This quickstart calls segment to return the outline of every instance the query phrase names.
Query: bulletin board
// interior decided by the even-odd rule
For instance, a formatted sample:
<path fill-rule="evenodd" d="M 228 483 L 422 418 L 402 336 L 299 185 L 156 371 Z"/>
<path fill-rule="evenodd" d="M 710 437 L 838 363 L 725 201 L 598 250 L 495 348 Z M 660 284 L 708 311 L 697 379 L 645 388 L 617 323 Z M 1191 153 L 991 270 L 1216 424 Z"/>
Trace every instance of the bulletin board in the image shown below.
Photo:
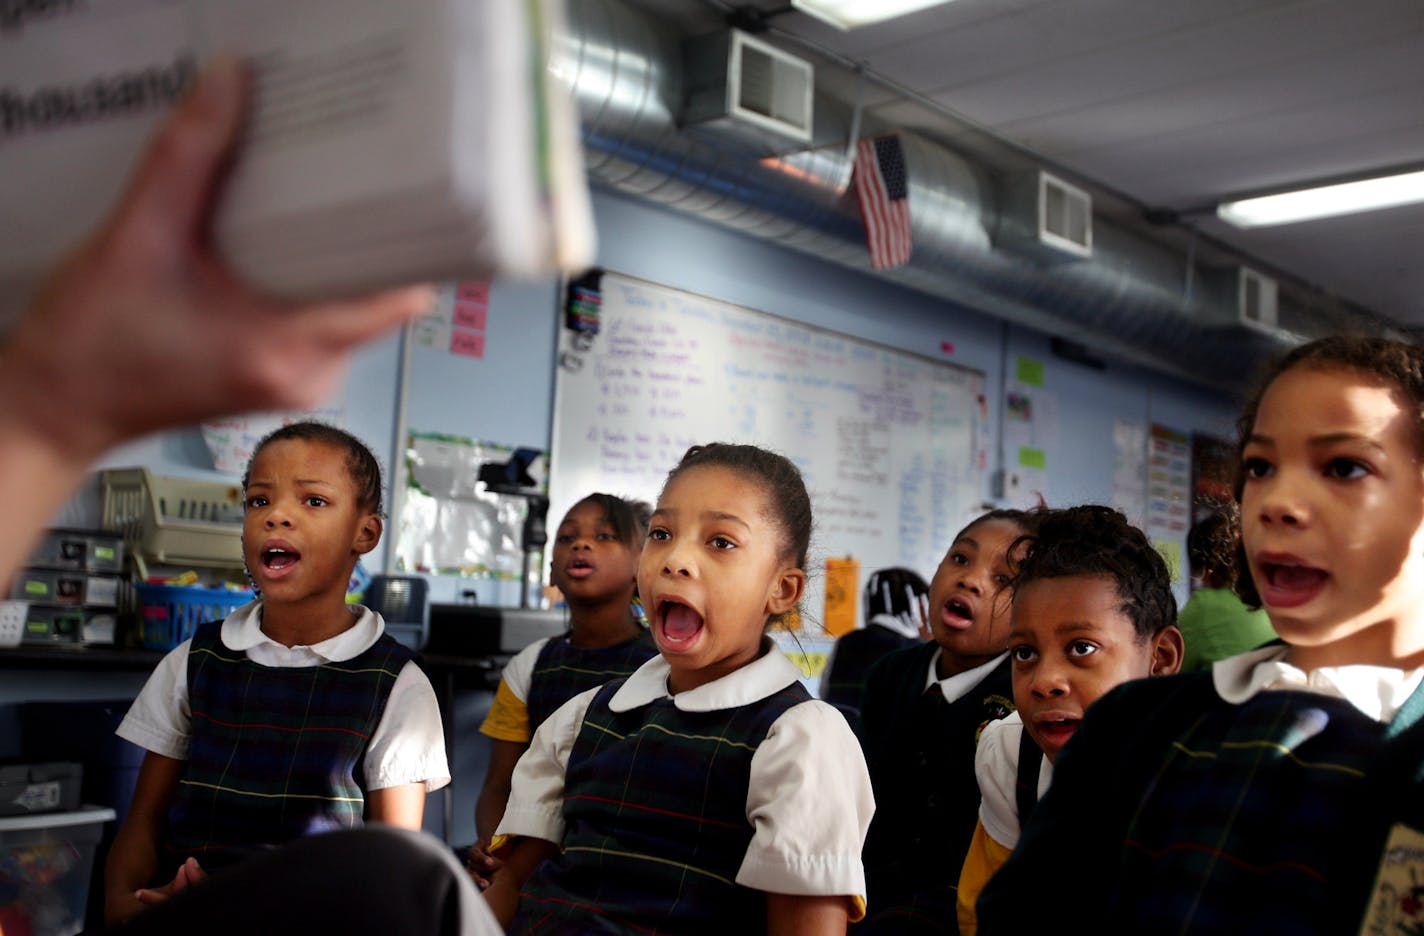
<path fill-rule="evenodd" d="M 760 444 L 789 456 L 802 471 L 813 501 L 812 588 L 803 606 L 809 624 L 819 622 L 823 604 L 819 585 L 827 557 L 854 557 L 863 571 L 899 564 L 931 576 L 956 531 L 979 509 L 987 423 L 982 372 L 619 274 L 605 273 L 601 278 L 596 334 L 561 328 L 549 470 L 550 531 L 573 503 L 595 490 L 654 501 L 668 473 L 690 445 L 718 441 Z"/>

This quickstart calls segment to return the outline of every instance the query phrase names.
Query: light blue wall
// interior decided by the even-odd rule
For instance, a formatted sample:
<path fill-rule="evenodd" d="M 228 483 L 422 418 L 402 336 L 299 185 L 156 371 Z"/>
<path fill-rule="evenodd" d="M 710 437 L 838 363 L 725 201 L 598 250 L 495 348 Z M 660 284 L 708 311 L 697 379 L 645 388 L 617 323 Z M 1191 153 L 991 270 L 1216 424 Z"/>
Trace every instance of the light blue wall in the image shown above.
<path fill-rule="evenodd" d="M 593 198 L 600 236 L 599 262 L 604 268 L 979 369 L 986 374 L 991 426 L 998 426 L 1001 364 L 1025 355 L 1043 364 L 1043 389 L 1057 400 L 1058 444 L 1049 454 L 1048 500 L 1055 505 L 1112 499 L 1113 424 L 1120 418 L 1147 425 L 1155 421 L 1185 432 L 1202 432 L 1229 438 L 1238 402 L 1154 372 L 1113 361 L 1100 371 L 1054 357 L 1047 336 L 784 248 L 600 190 Z M 550 440 L 559 298 L 558 284 L 547 281 L 496 283 L 491 295 L 484 358 L 476 359 L 416 348 L 410 351 L 408 428 L 546 449 Z M 393 463 L 396 397 L 401 357 L 398 339 L 389 338 L 358 353 L 343 389 L 348 427 L 369 442 L 388 466 Z M 156 473 L 216 477 L 197 431 L 183 430 L 142 439 L 108 456 L 104 465 L 148 464 Z M 97 497 L 92 488 L 78 497 L 56 521 L 81 524 L 97 519 Z M 480 599 L 517 604 L 515 589 L 485 589 Z M 434 589 L 437 600 L 453 597 L 455 587 L 445 582 Z M 367 563 L 373 570 L 381 568 L 380 550 Z M 991 473 L 996 467 L 997 447 L 990 445 Z M 954 346 L 952 355 L 940 351 L 946 341 Z M 992 493 L 986 474 L 985 499 Z"/>
<path fill-rule="evenodd" d="M 600 191 L 594 201 L 601 240 L 599 263 L 605 268 L 985 371 L 992 427 L 997 425 L 1001 363 L 1026 356 L 1043 364 L 1043 389 L 1057 400 L 1058 444 L 1050 453 L 1049 501 L 1056 505 L 1087 501 L 1108 502 L 1112 495 L 1113 426 L 1118 419 L 1228 437 L 1237 402 L 1139 368 L 1111 363 L 1101 372 L 1053 357 L 1047 336 L 784 249 Z M 552 280 L 530 283 L 498 282 L 492 292 L 483 360 L 418 349 L 410 351 L 408 428 L 547 449 L 550 437 L 560 288 Z M 397 389 L 402 356 L 399 341 L 392 337 L 360 352 L 343 389 L 348 428 L 367 440 L 388 465 L 394 463 Z M 453 842 L 473 839 L 472 813 L 487 754 L 476 728 L 489 694 L 462 693 L 457 704 Z M 143 464 L 158 473 L 216 478 L 198 432 L 189 429 L 138 440 L 104 459 L 107 466 Z M 5 733 L 6 704 L 43 694 L 47 698 L 128 695 L 138 683 L 126 674 L 90 677 L 68 672 L 0 681 L 0 753 Z M 72 526 L 98 522 L 98 499 L 91 485 L 55 520 Z M 481 587 L 481 601 L 517 604 L 516 591 Z M 426 827 L 439 832 L 439 804 L 431 800 Z M 448 580 L 434 588 L 435 598 L 449 601 L 455 589 Z M 943 342 L 953 344 L 953 354 L 941 355 Z M 380 567 L 379 550 L 370 565 Z"/>

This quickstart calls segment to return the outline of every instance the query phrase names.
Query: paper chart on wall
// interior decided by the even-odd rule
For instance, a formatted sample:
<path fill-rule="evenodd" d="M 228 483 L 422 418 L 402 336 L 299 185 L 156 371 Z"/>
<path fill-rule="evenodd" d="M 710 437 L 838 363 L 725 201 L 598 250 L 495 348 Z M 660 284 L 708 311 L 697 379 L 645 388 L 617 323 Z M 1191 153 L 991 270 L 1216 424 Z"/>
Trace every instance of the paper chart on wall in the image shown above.
<path fill-rule="evenodd" d="M 218 471 L 239 475 L 245 472 L 257 443 L 269 433 L 286 425 L 306 419 L 312 419 L 338 427 L 344 424 L 345 411 L 342 404 L 313 410 L 258 413 L 206 421 L 200 425 L 205 444 Z"/>

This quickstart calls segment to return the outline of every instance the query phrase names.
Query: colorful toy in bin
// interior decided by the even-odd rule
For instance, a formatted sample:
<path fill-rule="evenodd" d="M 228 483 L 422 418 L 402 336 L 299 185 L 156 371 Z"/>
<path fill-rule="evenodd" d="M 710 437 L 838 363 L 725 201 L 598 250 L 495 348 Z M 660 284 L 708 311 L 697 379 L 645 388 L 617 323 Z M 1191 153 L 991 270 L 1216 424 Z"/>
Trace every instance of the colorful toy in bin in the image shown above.
<path fill-rule="evenodd" d="M 205 587 L 197 585 L 172 585 L 164 583 L 144 583 L 136 586 L 142 608 L 140 623 L 140 641 L 145 648 L 161 650 L 172 649 L 191 637 L 200 624 L 223 619 L 233 611 L 252 600 L 252 589 L 229 587 Z"/>
<path fill-rule="evenodd" d="M 10 936 L 71 936 L 84 928 L 93 863 L 104 825 L 116 818 L 113 809 L 85 806 L 69 812 L 7 817 L 0 817 L 0 933 Z"/>

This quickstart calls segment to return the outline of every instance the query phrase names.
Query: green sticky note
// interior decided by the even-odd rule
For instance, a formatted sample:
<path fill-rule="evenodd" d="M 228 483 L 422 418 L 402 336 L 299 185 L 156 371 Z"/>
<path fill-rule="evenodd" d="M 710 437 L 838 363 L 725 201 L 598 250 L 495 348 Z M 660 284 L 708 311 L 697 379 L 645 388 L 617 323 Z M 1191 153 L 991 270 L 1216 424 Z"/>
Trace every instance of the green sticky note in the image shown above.
<path fill-rule="evenodd" d="M 1019 464 L 1023 467 L 1037 469 L 1046 469 L 1047 458 L 1045 452 L 1041 449 L 1022 446 L 1019 450 Z"/>
<path fill-rule="evenodd" d="M 115 557 L 116 552 L 113 547 L 103 546 L 99 546 L 95 548 L 95 555 L 97 559 L 112 561 Z"/>
<path fill-rule="evenodd" d="M 27 595 L 42 596 L 47 596 L 49 592 L 48 586 L 45 582 L 32 580 L 25 582 L 24 589 Z"/>
<path fill-rule="evenodd" d="M 1027 357 L 1017 357 L 1016 362 L 1016 379 L 1021 383 L 1034 386 L 1043 386 L 1044 382 L 1043 362 Z"/>

